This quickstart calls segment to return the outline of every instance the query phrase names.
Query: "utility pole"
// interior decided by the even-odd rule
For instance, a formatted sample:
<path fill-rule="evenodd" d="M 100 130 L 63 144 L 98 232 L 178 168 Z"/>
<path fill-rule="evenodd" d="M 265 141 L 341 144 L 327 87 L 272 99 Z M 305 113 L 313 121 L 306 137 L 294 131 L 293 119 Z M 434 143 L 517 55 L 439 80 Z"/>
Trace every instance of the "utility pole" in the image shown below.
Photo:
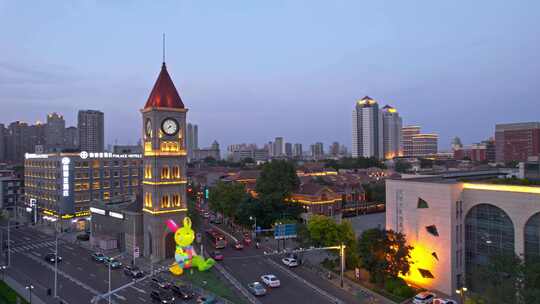
<path fill-rule="evenodd" d="M 135 217 L 131 217 L 133 218 L 133 266 L 135 266 L 135 257 L 136 239 L 136 219 Z"/>
<path fill-rule="evenodd" d="M 343 289 L 344 281 L 344 277 L 345 259 L 345 247 L 342 242 L 342 244 L 340 244 L 340 270 L 341 268 L 340 275 L 340 285 Z"/>
<path fill-rule="evenodd" d="M 58 228 L 58 220 L 55 229 L 55 264 L 54 283 L 54 295 L 55 299 L 58 295 L 57 294 L 58 272 Z"/>
<path fill-rule="evenodd" d="M 7 249 L 7 266 L 10 267 L 11 258 L 10 257 L 10 249 L 11 245 L 10 236 L 10 218 L 8 214 L 8 219 L 7 236 L 7 244 L 8 242 Z"/>

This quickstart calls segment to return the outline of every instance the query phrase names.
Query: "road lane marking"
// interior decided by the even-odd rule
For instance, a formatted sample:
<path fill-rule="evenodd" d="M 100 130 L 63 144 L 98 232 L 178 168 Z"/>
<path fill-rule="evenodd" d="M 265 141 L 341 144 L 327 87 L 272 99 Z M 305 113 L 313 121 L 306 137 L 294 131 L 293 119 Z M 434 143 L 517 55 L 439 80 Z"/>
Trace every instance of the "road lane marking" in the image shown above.
<path fill-rule="evenodd" d="M 115 294 L 113 295 L 117 297 L 117 298 L 122 300 L 125 301 L 127 300 L 127 298 L 121 295 Z"/>
<path fill-rule="evenodd" d="M 136 287 L 132 285 L 133 286 L 129 286 L 132 288 L 137 291 L 142 293 L 146 293 L 147 292 L 142 289 Z"/>
<path fill-rule="evenodd" d="M 39 257 L 42 256 L 37 252 L 31 252 L 31 254 L 32 254 Z"/>
<path fill-rule="evenodd" d="M 88 274 L 92 277 L 96 277 L 96 275 L 92 273 Z"/>
<path fill-rule="evenodd" d="M 146 302 L 146 299 L 139 297 L 137 298 L 142 302 Z"/>
<path fill-rule="evenodd" d="M 83 271 L 83 268 L 79 266 L 79 267 L 76 268 L 80 271 Z"/>
<path fill-rule="evenodd" d="M 31 241 L 32 239 L 28 237 L 24 236 L 23 238 L 27 241 Z"/>
<path fill-rule="evenodd" d="M 63 245 L 62 247 L 70 250 L 74 250 L 74 248 L 67 245 Z"/>

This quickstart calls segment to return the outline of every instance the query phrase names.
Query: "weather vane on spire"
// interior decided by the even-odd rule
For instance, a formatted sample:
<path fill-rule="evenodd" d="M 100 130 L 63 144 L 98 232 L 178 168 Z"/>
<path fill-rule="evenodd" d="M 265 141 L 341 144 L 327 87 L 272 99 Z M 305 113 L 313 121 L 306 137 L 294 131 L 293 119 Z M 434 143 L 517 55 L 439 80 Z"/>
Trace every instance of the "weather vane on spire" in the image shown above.
<path fill-rule="evenodd" d="M 165 33 L 163 33 L 163 64 L 165 64 Z"/>

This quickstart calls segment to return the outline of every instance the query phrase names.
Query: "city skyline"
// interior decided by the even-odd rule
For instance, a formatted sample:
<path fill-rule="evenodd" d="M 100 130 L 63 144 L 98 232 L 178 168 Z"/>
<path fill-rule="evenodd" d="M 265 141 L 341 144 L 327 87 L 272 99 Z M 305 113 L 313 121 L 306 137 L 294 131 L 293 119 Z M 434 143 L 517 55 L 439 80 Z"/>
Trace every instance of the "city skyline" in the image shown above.
<path fill-rule="evenodd" d="M 56 112 L 64 114 L 67 126 L 75 124 L 77 110 L 88 108 L 104 111 L 106 119 L 106 145 L 115 142 L 136 143 L 141 133 L 132 131 L 138 125 L 138 111 L 121 111 L 145 101 L 161 60 L 161 32 L 167 32 L 167 63 L 180 92 L 191 106 L 192 123 L 202 125 L 200 140 L 204 147 L 216 139 L 224 146 L 238 142 L 256 142 L 260 145 L 267 139 L 282 135 L 292 142 L 313 143 L 338 141 L 351 148 L 349 115 L 351 106 L 362 96 L 367 95 L 396 108 L 403 118 L 403 125 L 420 125 L 439 134 L 441 148 L 448 151 L 452 137 L 460 136 L 464 143 L 477 142 L 494 135 L 494 124 L 516 121 L 537 121 L 534 101 L 539 89 L 534 84 L 539 68 L 538 19 L 533 15 L 539 3 L 531 2 L 526 5 L 491 1 L 487 7 L 479 3 L 469 3 L 466 11 L 459 4 L 429 4 L 418 11 L 414 5 L 345 2 L 329 5 L 314 3 L 308 8 L 297 3 L 259 4 L 236 2 L 206 7 L 202 4 L 192 3 L 177 6 L 171 2 L 149 7 L 144 4 L 99 3 L 55 4 L 45 2 L 21 9 L 16 2 L 0 2 L 1 25 L 15 29 L 2 34 L 4 59 L 0 63 L 0 103 L 13 105 L 0 114 L 0 121 L 7 122 L 19 119 L 30 122 L 43 119 L 45 113 Z M 169 13 L 152 24 L 136 22 L 148 14 L 160 14 L 164 11 Z M 432 25 L 427 29 L 420 23 L 409 23 L 409 15 Z M 299 112 L 312 119 L 299 122 Z M 42 24 L 38 36 L 34 31 L 36 22 Z M 371 18 L 356 18 L 360 11 Z M 320 22 L 326 14 L 330 17 L 328 23 Z M 118 20 L 125 22 L 129 27 L 118 26 Z M 100 18 L 100 25 L 88 22 Z M 460 121 L 458 126 L 446 121 Z M 278 24 L 272 22 L 277 18 L 283 21 Z M 361 39 L 349 39 L 357 34 Z"/>

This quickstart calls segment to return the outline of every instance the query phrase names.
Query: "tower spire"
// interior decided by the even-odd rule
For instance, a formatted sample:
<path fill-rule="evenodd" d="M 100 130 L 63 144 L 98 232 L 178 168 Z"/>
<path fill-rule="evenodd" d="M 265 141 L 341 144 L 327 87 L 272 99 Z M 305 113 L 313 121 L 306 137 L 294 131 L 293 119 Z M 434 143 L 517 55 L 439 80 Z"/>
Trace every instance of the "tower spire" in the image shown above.
<path fill-rule="evenodd" d="M 163 58 L 163 64 L 165 64 L 165 33 L 163 33 L 163 48 L 162 52 L 163 50 L 163 56 L 162 54 Z"/>

